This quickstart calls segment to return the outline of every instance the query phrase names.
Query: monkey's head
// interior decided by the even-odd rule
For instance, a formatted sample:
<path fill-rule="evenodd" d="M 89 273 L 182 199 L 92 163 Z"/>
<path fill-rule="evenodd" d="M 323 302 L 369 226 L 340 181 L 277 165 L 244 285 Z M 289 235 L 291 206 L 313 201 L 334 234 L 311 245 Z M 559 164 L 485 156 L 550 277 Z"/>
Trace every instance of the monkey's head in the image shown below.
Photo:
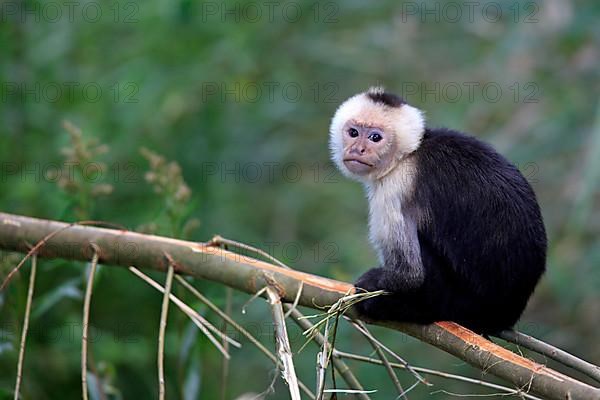
<path fill-rule="evenodd" d="M 331 157 L 342 173 L 352 178 L 363 181 L 371 181 L 380 179 L 389 173 L 408 155 L 417 149 L 421 141 L 425 129 L 423 116 L 421 111 L 409 105 L 400 97 L 390 93 L 386 93 L 382 88 L 376 87 L 352 97 L 344 102 L 337 110 L 332 120 L 330 128 L 330 141 Z"/>

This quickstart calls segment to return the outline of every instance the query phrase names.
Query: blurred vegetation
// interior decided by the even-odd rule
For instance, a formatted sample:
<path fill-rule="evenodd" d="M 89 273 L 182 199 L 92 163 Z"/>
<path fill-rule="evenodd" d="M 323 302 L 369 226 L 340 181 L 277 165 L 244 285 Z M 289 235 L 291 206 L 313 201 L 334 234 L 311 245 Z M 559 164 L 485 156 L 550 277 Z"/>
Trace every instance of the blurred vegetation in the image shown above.
<path fill-rule="evenodd" d="M 327 135 L 329 119 L 341 100 L 374 84 L 383 84 L 427 112 L 428 124 L 465 130 L 492 143 L 521 168 L 538 193 L 550 239 L 548 270 L 518 328 L 599 364 L 600 360 L 600 207 L 600 86 L 600 6 L 594 0 L 566 1 L 478 3 L 470 8 L 455 2 L 379 2 L 377 6 L 361 1 L 303 2 L 149 1 L 141 2 L 47 2 L 7 0 L 0 3 L 0 211 L 71 221 L 85 218 L 110 221 L 134 229 L 204 241 L 216 233 L 259 246 L 298 269 L 350 281 L 377 261 L 366 239 L 366 205 L 360 185 L 342 179 L 328 160 Z M 98 274 L 91 312 L 93 377 L 101 377 L 107 398 L 154 398 L 156 394 L 156 346 L 161 296 L 123 269 L 103 267 Z M 23 399 L 79 398 L 80 394 L 79 356 L 84 265 L 58 260 L 40 262 L 24 371 Z M 167 341 L 167 388 L 170 399 L 217 398 L 220 392 L 220 356 L 177 310 L 170 313 Z M 12 398 L 19 337 L 26 291 L 26 271 L 0 297 L 0 398 Z M 270 362 L 249 344 L 233 352 L 227 398 L 265 390 L 273 374 Z M 481 373 L 436 350 L 407 337 L 376 330 L 378 335 L 413 364 L 477 376 Z M 271 323 L 267 308 L 257 300 L 243 316 L 239 309 L 248 296 L 234 294 L 233 315 L 271 346 Z M 357 374 L 367 389 L 380 389 L 372 398 L 387 399 L 395 393 L 385 371 L 376 367 L 356 365 Z M 297 358 L 299 375 L 310 387 L 314 381 L 314 347 L 308 346 Z M 337 341 L 341 348 L 369 351 L 367 344 L 344 326 Z M 457 393 L 480 393 L 481 389 L 449 381 L 434 380 L 438 387 Z M 225 288 L 199 281 L 198 288 L 224 306 Z M 20 257 L 2 253 L 0 275 L 4 276 Z M 297 350 L 305 340 L 291 327 L 292 346 Z M 279 380 L 272 398 L 287 398 L 287 392 Z M 419 387 L 410 398 L 427 397 L 430 389 Z M 412 377 L 400 374 L 406 388 Z"/>

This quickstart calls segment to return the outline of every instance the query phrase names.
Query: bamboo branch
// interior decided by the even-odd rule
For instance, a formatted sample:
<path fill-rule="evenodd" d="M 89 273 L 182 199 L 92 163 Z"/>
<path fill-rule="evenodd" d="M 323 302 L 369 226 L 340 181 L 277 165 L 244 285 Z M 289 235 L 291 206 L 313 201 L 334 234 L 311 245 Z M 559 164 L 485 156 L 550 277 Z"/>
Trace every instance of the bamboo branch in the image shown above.
<path fill-rule="evenodd" d="M 65 223 L 0 213 L 0 248 L 27 253 L 27 242 L 36 243 L 53 232 L 64 229 L 46 240 L 45 244 L 37 249 L 39 256 L 50 258 L 63 258 L 75 260 L 89 260 L 89 243 L 95 243 L 100 250 L 100 263 L 126 267 L 130 265 L 167 272 L 168 264 L 163 255 L 167 253 L 177 260 L 176 273 L 217 282 L 248 293 L 253 293 L 267 285 L 266 276 L 277 283 L 279 293 L 286 302 L 293 302 L 302 282 L 303 287 L 298 304 L 313 308 L 327 307 L 355 288 L 350 284 L 294 270 L 287 270 L 269 263 L 204 244 L 120 230 L 75 225 L 70 227 Z M 404 332 L 454 355 L 476 367 L 506 380 L 516 387 L 530 386 L 531 392 L 552 399 L 600 399 L 600 390 L 513 353 L 452 322 L 439 322 L 429 325 L 420 325 L 394 322 L 366 321 Z"/>
<path fill-rule="evenodd" d="M 498 334 L 498 337 L 506 341 L 539 353 L 574 369 L 588 376 L 598 382 L 600 382 L 600 366 L 597 366 L 575 356 L 540 340 L 530 336 L 514 330 L 504 330 Z"/>
<path fill-rule="evenodd" d="M 289 387 L 290 395 L 292 400 L 301 400 L 299 387 L 292 356 L 291 346 L 290 345 L 285 323 L 285 319 L 280 296 L 273 288 L 268 287 L 266 291 L 267 299 L 271 307 L 274 326 L 277 353 L 279 357 L 282 374 Z"/>

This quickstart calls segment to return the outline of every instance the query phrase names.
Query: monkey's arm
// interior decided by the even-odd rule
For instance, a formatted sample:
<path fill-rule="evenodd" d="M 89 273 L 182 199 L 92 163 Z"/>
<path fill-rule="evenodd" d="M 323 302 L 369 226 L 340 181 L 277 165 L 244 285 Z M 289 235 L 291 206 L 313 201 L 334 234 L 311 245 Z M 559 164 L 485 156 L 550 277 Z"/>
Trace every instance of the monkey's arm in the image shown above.
<path fill-rule="evenodd" d="M 426 285 L 431 286 L 439 283 L 444 279 L 450 279 L 453 272 L 450 262 L 439 249 L 434 246 L 430 238 L 419 231 L 414 237 L 417 246 L 411 246 L 418 250 L 418 256 L 413 263 L 409 262 L 400 250 L 392 251 L 385 265 L 377 268 L 370 269 L 359 278 L 354 286 L 368 291 L 383 290 L 395 293 L 414 293 Z"/>
<path fill-rule="evenodd" d="M 451 297 L 455 295 L 453 283 L 455 279 L 452 270 L 446 265 L 447 260 L 430 245 L 427 239 L 422 238 L 420 234 L 420 245 L 423 267 L 424 278 L 420 283 L 406 278 L 406 264 L 397 265 L 393 268 L 385 267 L 374 268 L 368 271 L 359 278 L 354 286 L 368 291 L 385 290 L 389 294 L 362 301 L 356 305 L 357 311 L 364 317 L 379 320 L 397 320 L 424 323 L 429 323 L 449 315 L 448 309 L 452 309 Z"/>

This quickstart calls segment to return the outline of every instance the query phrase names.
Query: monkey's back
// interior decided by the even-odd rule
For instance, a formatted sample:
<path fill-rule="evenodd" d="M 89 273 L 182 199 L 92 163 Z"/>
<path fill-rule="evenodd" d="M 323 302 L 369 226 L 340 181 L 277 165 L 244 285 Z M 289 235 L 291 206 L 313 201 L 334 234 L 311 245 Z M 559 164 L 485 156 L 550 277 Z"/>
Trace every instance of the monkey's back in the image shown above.
<path fill-rule="evenodd" d="M 540 210 L 533 190 L 519 170 L 489 145 L 473 137 L 449 129 L 427 129 L 418 150 L 414 154 L 418 168 L 414 183 L 413 204 L 426 213 L 425 222 L 419 225 L 419 238 L 426 257 L 434 257 L 437 261 L 424 268 L 436 268 L 429 275 L 437 277 L 429 283 L 429 290 L 447 290 L 450 281 L 475 318 L 482 318 L 476 312 L 486 313 L 500 326 L 513 325 L 519 317 L 545 268 L 547 243 L 545 230 Z M 450 312 L 463 314 L 462 304 L 452 304 Z M 450 298 L 456 299 L 457 293 L 450 293 Z M 478 322 L 464 321 L 468 326 Z"/>

